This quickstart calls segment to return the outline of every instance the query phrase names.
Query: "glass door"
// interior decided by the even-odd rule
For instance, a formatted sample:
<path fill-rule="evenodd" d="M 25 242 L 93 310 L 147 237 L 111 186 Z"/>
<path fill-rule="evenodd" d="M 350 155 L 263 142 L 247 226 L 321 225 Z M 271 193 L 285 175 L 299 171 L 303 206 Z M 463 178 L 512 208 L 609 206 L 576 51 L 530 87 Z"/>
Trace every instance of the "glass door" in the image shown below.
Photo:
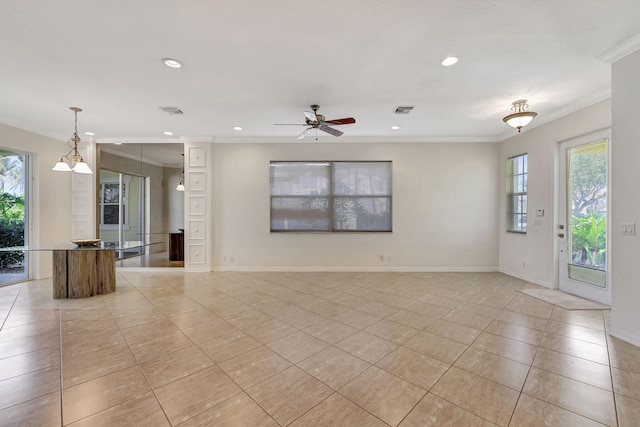
<path fill-rule="evenodd" d="M 0 149 L 0 247 L 24 246 L 28 244 L 29 219 L 28 214 L 28 166 L 29 158 L 26 154 Z M 0 286 L 24 280 L 29 277 L 28 252 L 18 251 L 14 252 L 0 252 Z"/>
<path fill-rule="evenodd" d="M 607 134 L 602 133 L 561 143 L 560 163 L 561 181 L 559 214 L 558 221 L 559 227 L 557 235 L 559 239 L 559 286 L 560 290 L 605 304 L 610 304 L 611 294 L 607 272 L 608 260 L 607 254 L 608 234 L 608 145 L 609 139 Z"/>

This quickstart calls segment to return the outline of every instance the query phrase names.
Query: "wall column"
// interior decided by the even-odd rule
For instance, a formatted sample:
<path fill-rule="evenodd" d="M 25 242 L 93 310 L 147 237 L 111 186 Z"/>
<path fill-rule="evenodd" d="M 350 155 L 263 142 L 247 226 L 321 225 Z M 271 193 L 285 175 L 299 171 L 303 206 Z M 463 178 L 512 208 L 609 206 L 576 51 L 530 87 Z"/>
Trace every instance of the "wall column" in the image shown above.
<path fill-rule="evenodd" d="M 210 143 L 186 142 L 184 146 L 185 188 L 185 222 L 184 227 L 185 231 L 184 265 L 185 271 L 201 271 L 206 272 L 211 271 L 211 208 L 210 197 L 211 189 L 210 180 L 211 172 Z"/>

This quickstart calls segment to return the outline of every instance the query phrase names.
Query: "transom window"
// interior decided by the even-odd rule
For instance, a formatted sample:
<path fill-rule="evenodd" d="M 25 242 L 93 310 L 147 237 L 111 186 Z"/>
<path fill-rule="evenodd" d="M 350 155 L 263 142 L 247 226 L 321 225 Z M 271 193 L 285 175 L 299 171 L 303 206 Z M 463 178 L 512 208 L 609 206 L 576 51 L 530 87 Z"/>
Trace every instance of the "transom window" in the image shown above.
<path fill-rule="evenodd" d="M 271 231 L 376 232 L 392 232 L 392 188 L 391 184 L 392 172 L 392 161 L 351 162 L 332 162 L 328 161 L 316 162 L 289 162 L 271 161 L 270 166 L 271 200 Z"/>
<path fill-rule="evenodd" d="M 527 207 L 528 165 L 527 167 L 528 157 L 527 153 L 507 159 L 507 166 L 507 231 L 512 232 L 526 233 L 527 229 Z"/>

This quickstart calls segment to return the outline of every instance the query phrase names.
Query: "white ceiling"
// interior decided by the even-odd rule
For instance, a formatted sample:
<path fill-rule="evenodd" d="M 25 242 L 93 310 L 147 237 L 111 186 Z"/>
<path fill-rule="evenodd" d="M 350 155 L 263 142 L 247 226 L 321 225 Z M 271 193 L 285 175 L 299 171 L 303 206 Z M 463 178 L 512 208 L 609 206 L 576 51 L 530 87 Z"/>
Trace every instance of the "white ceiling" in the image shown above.
<path fill-rule="evenodd" d="M 602 57 L 622 46 L 631 51 L 640 45 L 640 0 L 327 0 L 319 2 L 292 0 L 109 0 L 0 0 L 0 122 L 66 141 L 73 131 L 72 105 L 85 109 L 78 118 L 81 137 L 84 131 L 96 132 L 95 142 L 266 141 L 295 142 L 303 127 L 273 126 L 274 123 L 303 123 L 303 112 L 316 102 L 327 119 L 355 117 L 358 123 L 339 127 L 346 134 L 338 139 L 320 132 L 319 141 L 497 141 L 517 133 L 502 122 L 514 99 L 527 98 L 531 109 L 539 113 L 530 128 L 610 96 L 610 64 Z M 160 61 L 167 56 L 184 62 L 183 69 L 170 69 Z M 178 106 L 185 115 L 171 117 L 157 108 L 161 106 Z M 440 66 L 441 59 L 454 54 L 461 60 L 451 68 Z M 398 105 L 416 106 L 411 115 L 394 115 Z M 162 131 L 173 131 L 176 136 L 166 137 Z M 401 125 L 401 130 L 390 130 L 390 125 Z"/>

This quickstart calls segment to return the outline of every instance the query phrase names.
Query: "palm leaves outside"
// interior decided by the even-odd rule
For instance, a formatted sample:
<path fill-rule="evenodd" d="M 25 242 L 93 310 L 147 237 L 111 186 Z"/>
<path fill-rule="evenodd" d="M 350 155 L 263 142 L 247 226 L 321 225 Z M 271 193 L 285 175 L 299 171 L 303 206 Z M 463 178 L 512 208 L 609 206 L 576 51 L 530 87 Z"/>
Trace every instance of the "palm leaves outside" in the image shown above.
<path fill-rule="evenodd" d="M 16 153 L 0 150 L 0 247 L 24 246 L 25 218 L 24 167 L 25 156 Z M 24 252 L 0 252 L 0 269 L 19 268 L 23 266 L 24 258 Z"/>

